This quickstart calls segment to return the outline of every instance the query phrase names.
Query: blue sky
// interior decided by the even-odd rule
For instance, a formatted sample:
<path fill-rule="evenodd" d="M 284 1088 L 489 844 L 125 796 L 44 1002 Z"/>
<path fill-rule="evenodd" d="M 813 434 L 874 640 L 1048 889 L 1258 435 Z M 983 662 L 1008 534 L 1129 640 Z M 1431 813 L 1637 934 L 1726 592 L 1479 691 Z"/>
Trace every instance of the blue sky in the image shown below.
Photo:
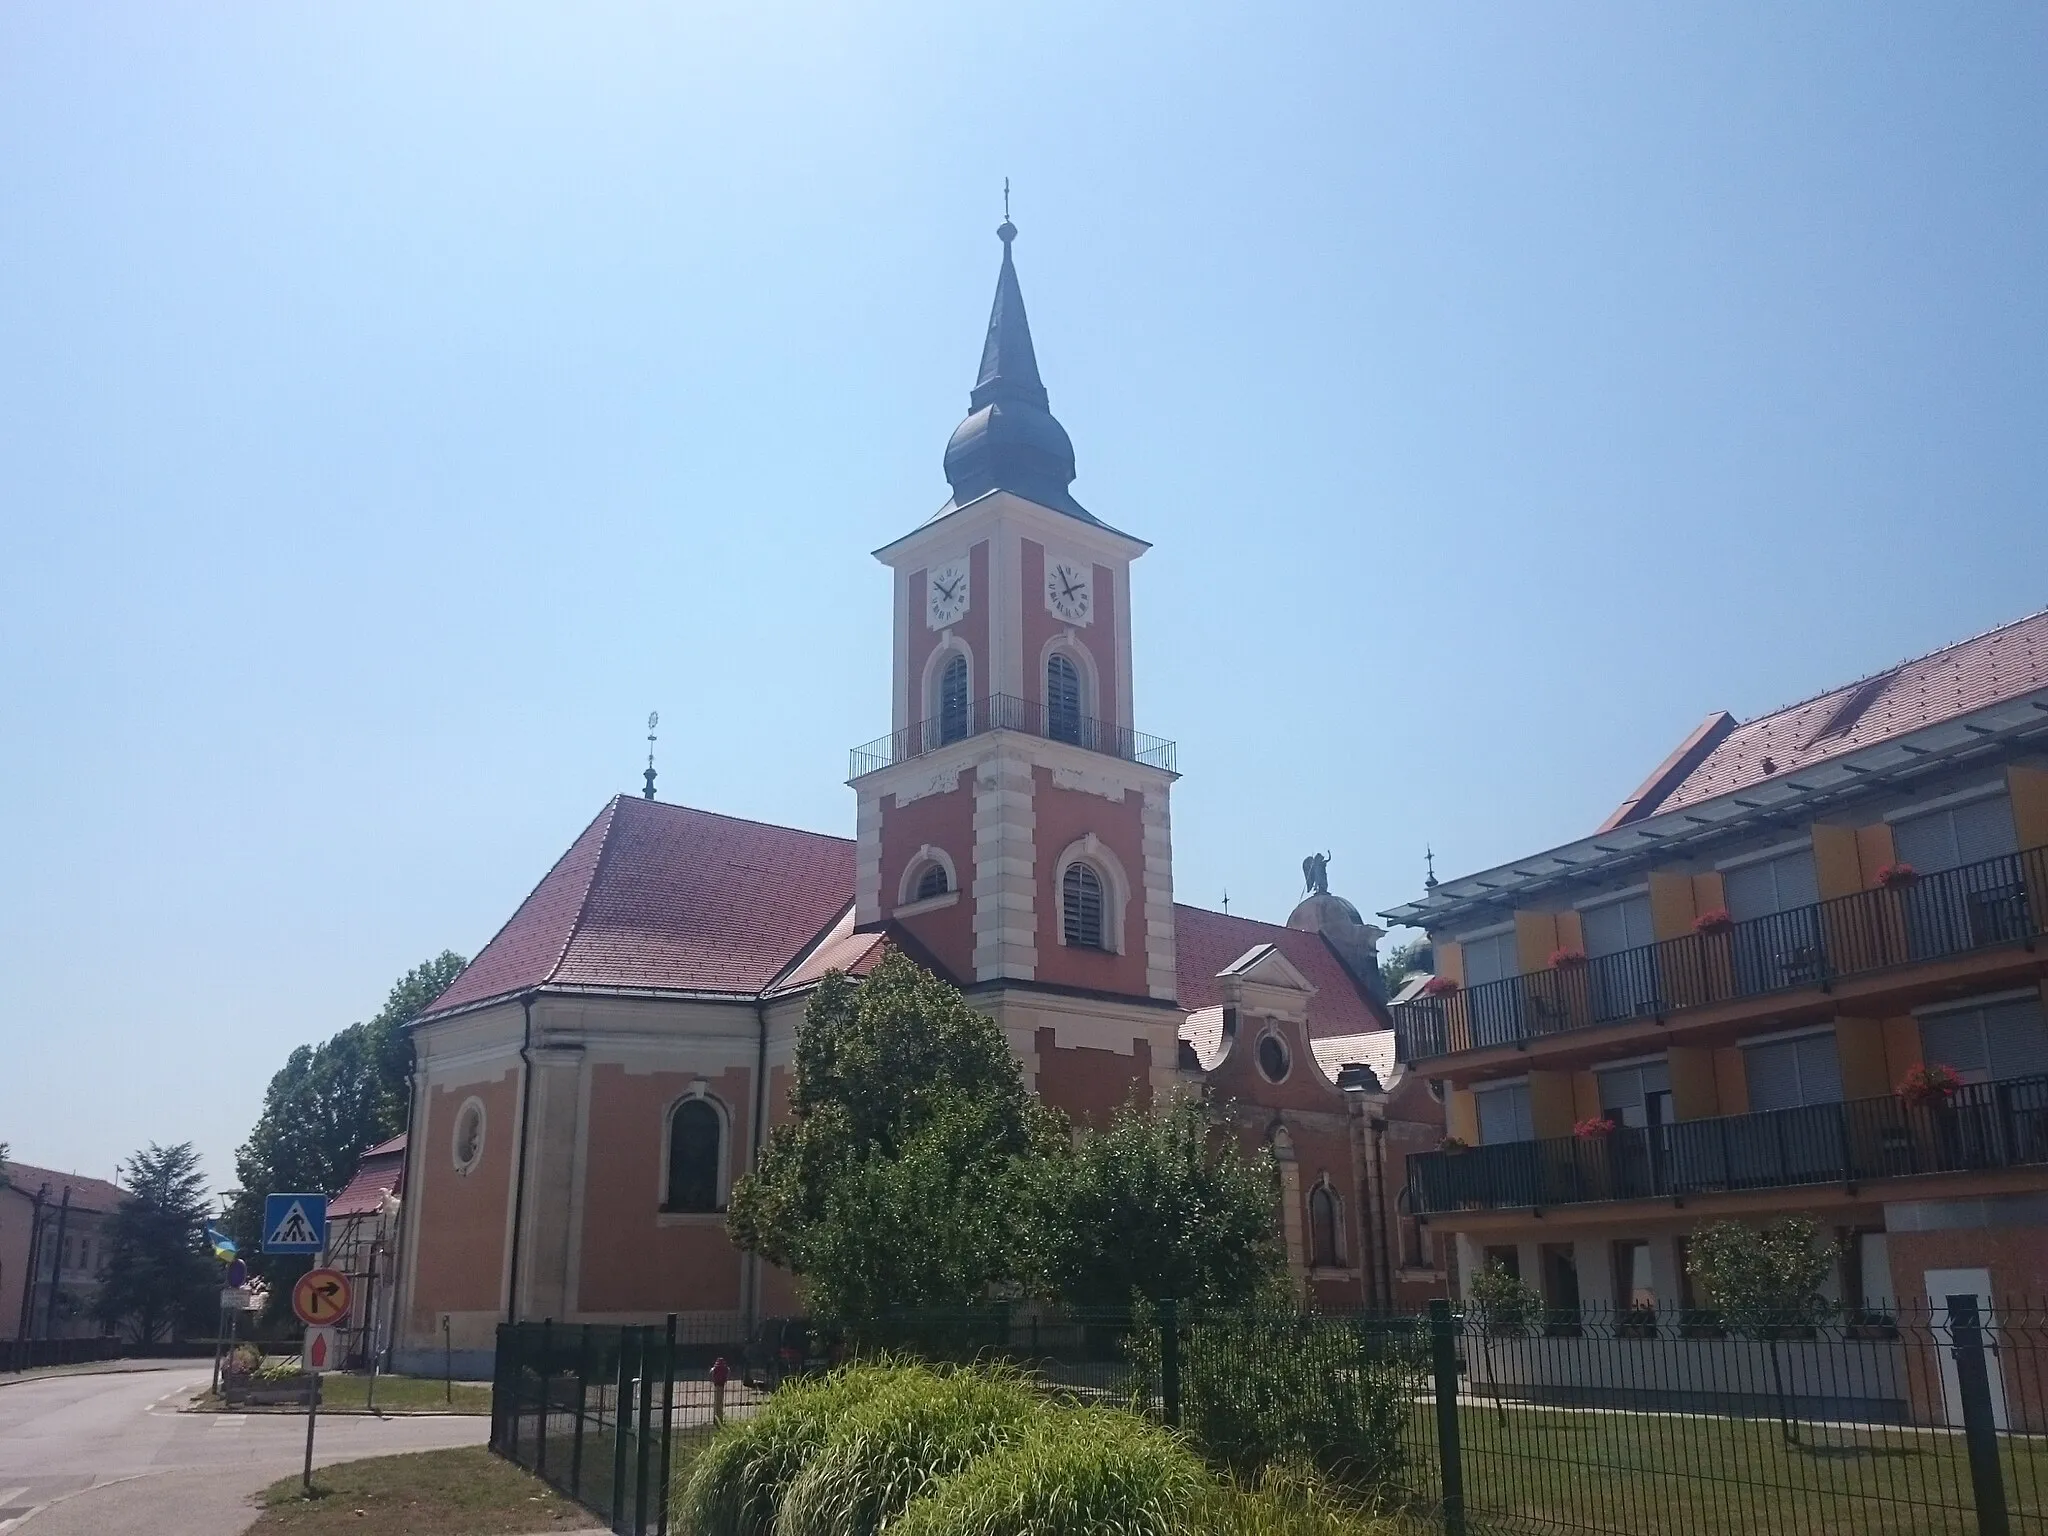
<path fill-rule="evenodd" d="M 24 1159 L 102 1174 L 143 1141 L 197 1140 L 218 1184 L 288 1049 L 374 1011 L 395 975 L 445 945 L 473 954 L 609 793 L 637 788 L 644 714 L 660 709 L 665 799 L 850 834 L 845 748 L 887 729 L 888 581 L 867 554 L 941 504 L 940 451 L 963 409 L 996 272 L 1001 178 L 1014 181 L 1020 269 L 1052 403 L 1077 443 L 1082 501 L 1156 545 L 1135 573 L 1137 725 L 1180 742 L 1175 841 L 1181 898 L 1282 918 L 1310 849 L 1331 848 L 1333 887 L 1374 909 L 1416 894 L 1426 843 L 1450 875 L 1583 834 L 1708 710 L 1751 715 L 2048 603 L 2048 11 L 2036 5 L 1428 6 L 437 5 L 8 7 L 0 11 L 0 768 L 9 1003 L 0 1037 L 0 1135 Z"/>

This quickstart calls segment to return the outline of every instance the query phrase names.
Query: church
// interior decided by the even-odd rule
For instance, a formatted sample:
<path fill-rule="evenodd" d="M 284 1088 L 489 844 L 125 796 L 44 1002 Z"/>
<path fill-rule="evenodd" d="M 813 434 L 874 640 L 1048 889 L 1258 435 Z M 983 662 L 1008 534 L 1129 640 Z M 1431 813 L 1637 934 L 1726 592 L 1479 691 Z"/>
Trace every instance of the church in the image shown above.
<path fill-rule="evenodd" d="M 828 972 L 862 976 L 892 949 L 954 983 L 1003 1029 L 1033 1090 L 1078 1126 L 1101 1125 L 1120 1104 L 1201 1092 L 1247 1145 L 1271 1148 L 1281 1171 L 1279 1223 L 1302 1300 L 1326 1308 L 1409 1305 L 1444 1290 L 1435 1252 L 1399 1199 L 1406 1156 L 1442 1138 L 1441 1091 L 1397 1064 L 1372 929 L 1309 861 L 1308 894 L 1283 926 L 1176 903 L 1171 853 L 1175 746 L 1135 729 L 1130 566 L 1150 547 L 1074 499 L 1075 455 L 1040 377 L 1005 219 L 995 299 L 967 414 L 943 454 L 951 496 L 934 516 L 874 553 L 892 572 L 891 732 L 851 753 L 852 838 L 768 825 L 657 801 L 653 786 L 605 805 L 444 995 L 418 1020 L 393 1342 L 396 1368 L 439 1367 L 444 1347 L 481 1374 L 502 1320 L 644 1323 L 681 1313 L 701 1337 L 802 1309 L 792 1277 L 734 1247 L 724 1228 L 727 1197 L 788 1105 L 797 1030 L 811 991 Z"/>

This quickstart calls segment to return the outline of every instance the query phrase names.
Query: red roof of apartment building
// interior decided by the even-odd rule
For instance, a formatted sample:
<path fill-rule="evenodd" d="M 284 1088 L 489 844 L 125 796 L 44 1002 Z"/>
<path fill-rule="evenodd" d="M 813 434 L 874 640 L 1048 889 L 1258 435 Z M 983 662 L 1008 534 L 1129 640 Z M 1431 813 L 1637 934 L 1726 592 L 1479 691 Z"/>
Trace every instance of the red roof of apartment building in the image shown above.
<path fill-rule="evenodd" d="M 32 1200 L 40 1189 L 47 1189 L 47 1199 L 54 1204 L 62 1201 L 68 1187 L 71 1209 L 95 1212 L 114 1212 L 126 1196 L 126 1192 L 110 1181 L 39 1167 L 10 1159 L 4 1166 L 8 1185 L 18 1193 Z"/>
<path fill-rule="evenodd" d="M 853 841 L 620 795 L 607 805 L 429 1012 L 430 1016 L 544 986 L 758 995 L 824 933 L 851 901 L 854 877 Z"/>
<path fill-rule="evenodd" d="M 2048 609 L 1741 725 L 1725 715 L 1710 717 L 1610 819 L 1607 828 L 1690 806 L 2048 687 Z"/>

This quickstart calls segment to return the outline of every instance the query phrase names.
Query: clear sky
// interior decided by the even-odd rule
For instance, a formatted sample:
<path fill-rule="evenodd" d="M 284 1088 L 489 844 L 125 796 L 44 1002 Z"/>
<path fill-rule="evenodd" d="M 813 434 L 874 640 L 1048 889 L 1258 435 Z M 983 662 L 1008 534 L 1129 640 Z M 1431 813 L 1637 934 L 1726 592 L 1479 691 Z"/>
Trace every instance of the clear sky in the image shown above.
<path fill-rule="evenodd" d="M 867 553 L 936 510 L 994 284 L 1002 177 L 1014 181 L 1018 261 L 1052 405 L 1076 441 L 1083 503 L 1157 545 L 1135 571 L 1137 725 L 1181 744 L 1174 833 L 1181 899 L 1284 918 L 1308 851 L 1331 849 L 1333 888 L 1374 909 L 1417 894 L 1426 843 L 1448 876 L 1584 834 L 1710 709 L 1750 715 L 2048 604 L 2048 9 L 2037 4 L 1421 5 L 404 4 L 331 6 L 8 5 L 0 11 L 0 945 L 0 1135 L 20 1158 L 103 1175 L 142 1142 L 196 1139 L 218 1185 L 288 1049 L 374 1012 L 395 975 L 445 946 L 473 954 L 610 793 L 638 789 L 644 715 L 660 709 L 663 798 L 851 835 L 845 748 L 887 730 L 888 578 Z"/>

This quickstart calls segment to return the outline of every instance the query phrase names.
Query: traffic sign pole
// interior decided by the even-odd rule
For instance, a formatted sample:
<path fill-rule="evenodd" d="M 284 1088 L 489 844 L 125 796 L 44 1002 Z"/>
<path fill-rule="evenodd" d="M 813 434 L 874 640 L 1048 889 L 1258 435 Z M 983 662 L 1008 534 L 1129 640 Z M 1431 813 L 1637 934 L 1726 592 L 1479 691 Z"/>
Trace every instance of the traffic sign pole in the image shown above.
<path fill-rule="evenodd" d="M 313 1369 L 309 1383 L 308 1420 L 302 1481 L 304 1492 L 309 1496 L 312 1492 L 311 1475 L 317 1410 L 321 1393 L 321 1376 L 318 1369 Z"/>

